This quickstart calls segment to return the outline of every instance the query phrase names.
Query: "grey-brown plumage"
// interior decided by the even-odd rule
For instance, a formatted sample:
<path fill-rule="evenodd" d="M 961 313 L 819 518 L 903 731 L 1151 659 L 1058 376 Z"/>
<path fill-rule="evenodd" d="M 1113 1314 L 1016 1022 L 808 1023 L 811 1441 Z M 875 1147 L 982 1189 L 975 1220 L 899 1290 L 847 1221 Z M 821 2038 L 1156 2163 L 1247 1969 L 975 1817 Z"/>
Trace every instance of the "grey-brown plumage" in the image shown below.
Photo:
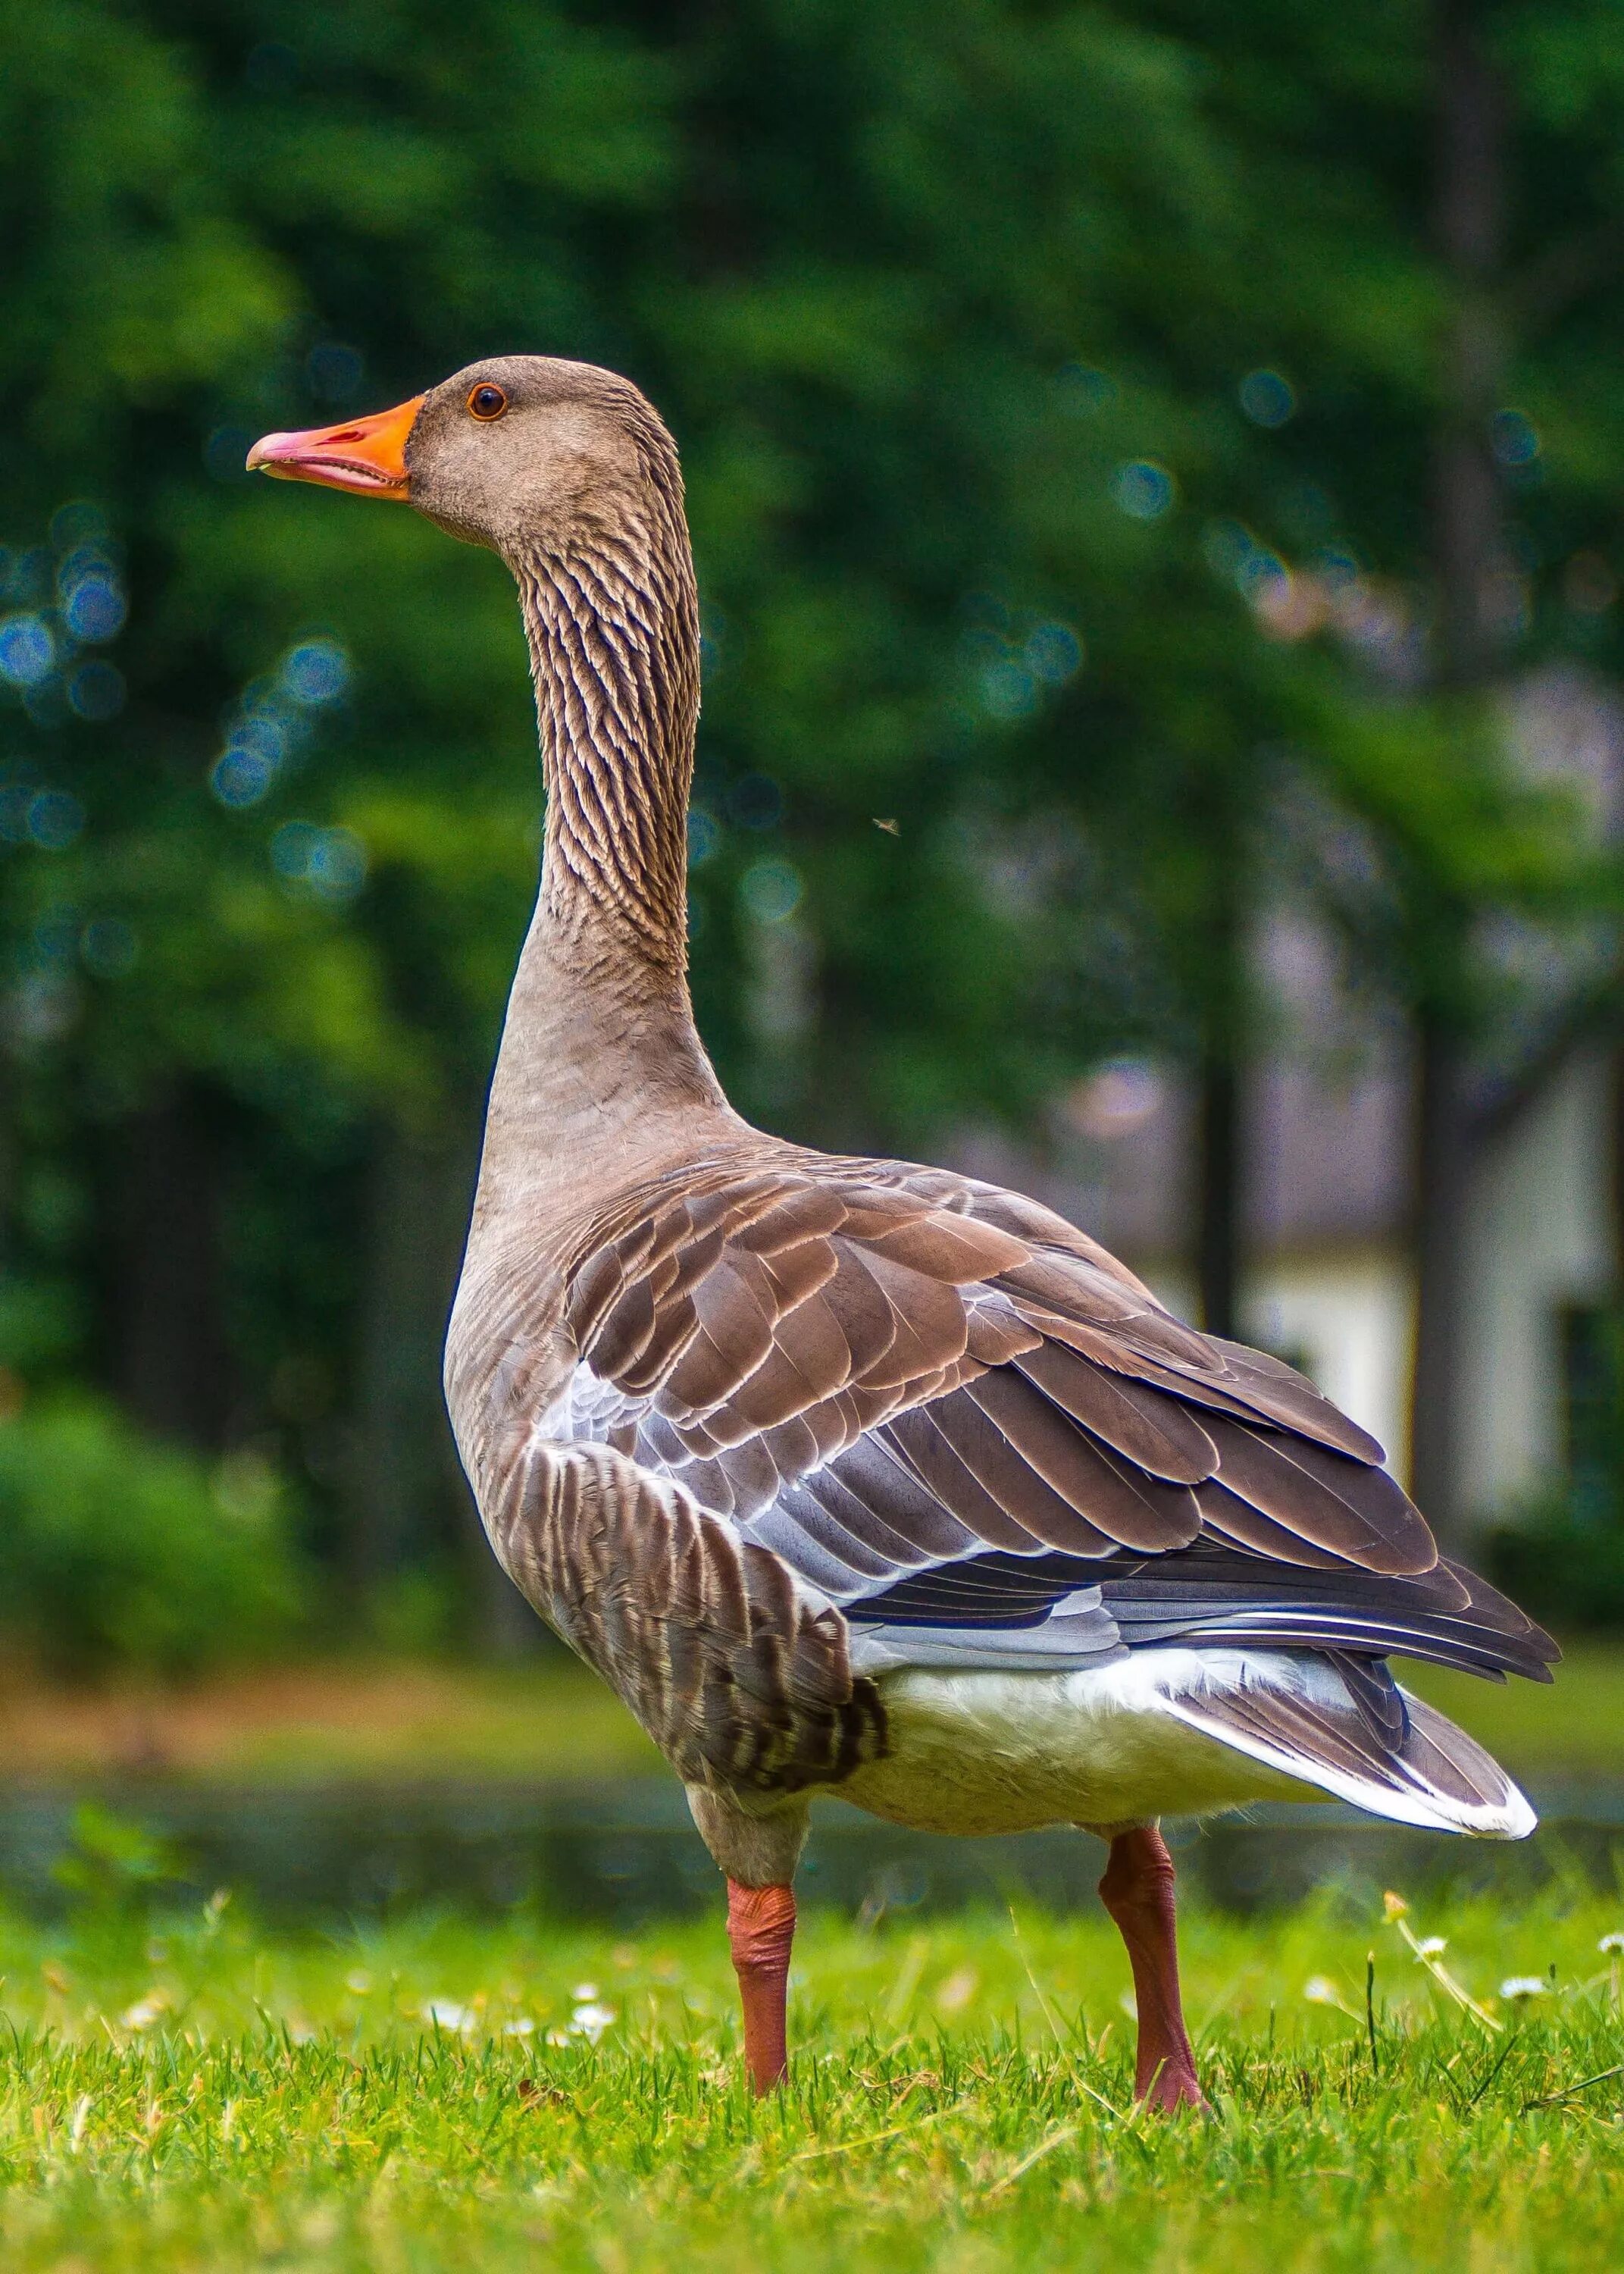
<path fill-rule="evenodd" d="M 1104 1651 L 1181 1639 L 1396 1650 L 1477 1668 L 1543 1675 L 1549 1644 L 1503 1597 L 1440 1561 L 1430 1533 L 1365 1434 L 1289 1370 L 1192 1333 L 1091 1242 L 1034 1204 L 941 1171 L 813 1156 L 753 1133 L 620 1193 L 561 1240 L 531 1314 L 555 1326 L 565 1363 L 543 1383 L 514 1359 L 538 1343 L 510 1276 L 490 1351 L 465 1355 L 473 1314 L 461 1306 L 450 1384 L 461 1414 L 473 1378 L 489 1382 L 508 1434 L 480 1474 L 498 1551 L 530 1599 L 619 1690 L 688 1780 L 786 1790 L 840 1779 L 884 1743 L 883 1711 L 870 1684 L 853 1681 L 838 1630 L 877 1625 L 1007 1636 L 1006 1661 L 1026 1662 L 1034 1628 L 1061 1599 L 1093 1584 L 1112 1616 Z M 602 1447 L 620 1482 L 613 1532 L 552 1511 L 560 1442 Z M 791 1600 L 843 1608 L 795 1622 Z M 673 1591 L 666 1573 L 679 1553 L 689 1584 Z M 610 1479 L 594 1471 L 593 1493 L 614 1505 Z M 766 1726 L 772 1744 L 755 1751 L 747 1728 Z"/>
<path fill-rule="evenodd" d="M 498 1556 L 536 1608 L 618 1691 L 693 1790 L 719 1853 L 730 1808 L 759 1821 L 813 1788 L 846 1786 L 868 1805 L 906 1812 L 902 1752 L 937 1743 L 986 1681 L 1098 1675 L 1087 1712 L 1171 1716 L 1221 1749 L 1422 1820 L 1507 1828 L 1522 1804 L 1485 1755 L 1402 1697 L 1383 1663 L 1389 1650 L 1543 1677 L 1553 1647 L 1510 1603 L 1438 1557 L 1432 1536 L 1368 1436 L 1289 1367 L 1186 1328 L 1086 1235 L 1019 1194 L 923 1166 L 817 1156 L 748 1127 L 729 1107 L 695 1031 L 686 983 L 685 819 L 699 697 L 697 614 L 676 452 L 659 418 L 629 383 L 584 366 L 518 357 L 477 365 L 425 396 L 410 426 L 401 486 L 431 518 L 501 553 L 515 576 L 532 662 L 548 797 L 544 868 L 492 1086 L 477 1199 L 447 1352 L 447 1392 L 463 1458 Z M 1132 1822 L 1154 1813 L 1165 1764 L 1109 1787 Z M 1042 1695 L 1064 1754 L 1067 1690 Z M 951 1757 L 982 1797 L 1000 1771 Z M 1097 1789 L 1079 1767 L 1073 1812 Z"/>

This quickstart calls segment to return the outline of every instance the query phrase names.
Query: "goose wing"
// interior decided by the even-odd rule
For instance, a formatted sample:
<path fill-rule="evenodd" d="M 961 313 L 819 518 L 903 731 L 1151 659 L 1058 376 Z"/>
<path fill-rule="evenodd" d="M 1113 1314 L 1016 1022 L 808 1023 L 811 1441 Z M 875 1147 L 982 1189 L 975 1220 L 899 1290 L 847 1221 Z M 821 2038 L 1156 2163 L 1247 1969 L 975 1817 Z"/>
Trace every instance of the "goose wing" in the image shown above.
<path fill-rule="evenodd" d="M 1183 1326 L 1107 1252 L 1048 1209 L 999 1188 L 924 1168 L 791 1154 L 766 1164 L 704 1162 L 628 1195 L 590 1228 L 565 1278 L 565 1314 L 578 1362 L 568 1390 L 568 1434 L 609 1446 L 685 1492 L 842 1610 L 853 1632 L 853 1667 L 942 1662 L 1018 1667 L 1115 1655 L 1139 1644 L 1199 1638 L 1431 1656 L 1494 1675 L 1507 1668 L 1543 1677 L 1554 1647 L 1512 1604 L 1439 1556 L 1430 1529 L 1382 1463 L 1381 1447 L 1288 1366 Z"/>

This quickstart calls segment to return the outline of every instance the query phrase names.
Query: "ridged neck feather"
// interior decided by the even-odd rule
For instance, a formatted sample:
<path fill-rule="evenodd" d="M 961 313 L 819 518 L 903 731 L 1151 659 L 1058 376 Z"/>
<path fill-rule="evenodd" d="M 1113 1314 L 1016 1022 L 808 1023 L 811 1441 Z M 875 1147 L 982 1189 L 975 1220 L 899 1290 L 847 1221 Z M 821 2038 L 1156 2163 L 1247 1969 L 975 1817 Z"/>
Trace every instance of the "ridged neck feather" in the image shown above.
<path fill-rule="evenodd" d="M 644 512 L 576 531 L 567 551 L 521 554 L 515 563 L 531 656 L 547 794 L 545 847 L 540 906 L 561 948 L 575 947 L 590 959 L 608 948 L 665 979 L 686 974 L 686 817 L 699 704 L 699 638 L 695 578 L 680 496 L 655 481 Z"/>
<path fill-rule="evenodd" d="M 597 526 L 578 523 L 568 545 L 519 552 L 512 559 L 531 652 L 547 798 L 543 870 L 537 909 L 515 981 L 490 1105 L 476 1229 L 515 1186 L 545 1187 L 560 1206 L 694 1136 L 696 1115 L 733 1118 L 694 1025 L 687 981 L 686 840 L 699 694 L 698 608 L 674 451 L 669 467 L 630 510 L 625 500 Z"/>

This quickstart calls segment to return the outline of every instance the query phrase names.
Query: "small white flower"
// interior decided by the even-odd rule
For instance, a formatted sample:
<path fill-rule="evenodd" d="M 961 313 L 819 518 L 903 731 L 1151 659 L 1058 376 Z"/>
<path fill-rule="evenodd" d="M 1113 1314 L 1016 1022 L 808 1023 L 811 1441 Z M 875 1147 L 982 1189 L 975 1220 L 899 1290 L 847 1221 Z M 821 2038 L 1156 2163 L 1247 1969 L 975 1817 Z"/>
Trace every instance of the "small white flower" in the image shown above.
<path fill-rule="evenodd" d="M 1549 1995 L 1550 1985 L 1543 1977 L 1517 1976 L 1506 1978 L 1500 1984 L 1499 1994 L 1502 1999 L 1518 2001 Z"/>
<path fill-rule="evenodd" d="M 569 2024 L 569 2036 L 583 2037 L 595 2045 L 617 2018 L 616 2010 L 590 1999 L 577 2005 L 572 2013 Z"/>
<path fill-rule="evenodd" d="M 1303 1997 L 1309 2003 L 1340 2007 L 1342 2000 L 1337 1986 L 1330 1978 L 1320 1974 L 1310 1978 L 1304 1985 Z"/>
<path fill-rule="evenodd" d="M 1615 1931 L 1603 1936 L 1597 1946 L 1599 1952 L 1605 1954 L 1617 1954 L 1624 1952 L 1624 1932 Z"/>
<path fill-rule="evenodd" d="M 1442 1954 L 1447 1946 L 1447 1939 L 1440 1936 L 1431 1936 L 1420 1939 L 1416 1946 L 1416 1954 L 1422 1959 L 1434 1958 Z"/>
<path fill-rule="evenodd" d="M 950 2014 L 959 2013 L 973 1999 L 979 1986 L 979 1977 L 974 1968 L 961 1967 L 950 1975 L 936 1992 L 936 2003 L 942 2011 Z"/>
<path fill-rule="evenodd" d="M 372 1985 L 371 1976 L 363 1970 L 353 1970 L 344 1977 L 344 1985 L 347 1991 L 357 1996 L 364 1995 L 369 1992 Z"/>
<path fill-rule="evenodd" d="M 447 1999 L 436 1999 L 429 2002 L 422 2010 L 423 2017 L 442 2029 L 466 2035 L 473 2032 L 477 2026 L 477 2017 L 472 2010 L 460 2003 Z"/>
<path fill-rule="evenodd" d="M 568 2029 L 555 2028 L 547 2031 L 545 2035 L 545 2043 L 551 2047 L 560 2048 L 568 2046 L 570 2042 L 570 2034 Z"/>
<path fill-rule="evenodd" d="M 599 1995 L 598 1986 L 595 1983 L 584 1982 L 575 1984 L 571 1992 L 572 1999 L 577 2003 L 590 2003 L 597 2001 Z"/>
<path fill-rule="evenodd" d="M 120 2027 L 138 2032 L 150 2029 L 162 2016 L 167 2009 L 169 2002 L 166 1993 L 161 1989 L 154 1989 L 126 2008 L 119 2016 Z"/>
<path fill-rule="evenodd" d="M 504 2025 L 502 2034 L 508 2037 L 527 2037 L 533 2034 L 536 2026 L 533 2019 L 521 2018 L 510 2022 Z"/>

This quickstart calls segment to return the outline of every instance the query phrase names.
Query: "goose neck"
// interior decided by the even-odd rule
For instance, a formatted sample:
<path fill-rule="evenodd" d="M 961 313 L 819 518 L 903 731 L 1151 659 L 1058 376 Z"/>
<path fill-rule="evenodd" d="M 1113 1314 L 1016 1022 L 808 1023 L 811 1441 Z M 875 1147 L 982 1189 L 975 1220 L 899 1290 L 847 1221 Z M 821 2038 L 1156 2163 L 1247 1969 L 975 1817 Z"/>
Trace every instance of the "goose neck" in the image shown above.
<path fill-rule="evenodd" d="M 516 568 L 535 688 L 546 790 L 545 843 L 541 900 L 560 948 L 590 962 L 605 953 L 645 972 L 648 984 L 686 975 L 687 815 L 699 702 L 699 628 L 692 564 L 681 518 L 657 513 L 557 553 L 520 559 Z"/>
<path fill-rule="evenodd" d="M 650 1156 L 692 1141 L 696 1117 L 732 1116 L 694 1024 L 687 978 L 686 825 L 698 704 L 698 631 L 691 562 L 679 515 L 671 531 L 624 529 L 588 550 L 515 563 L 535 683 L 547 802 L 541 889 L 512 990 L 489 1108 L 481 1208 L 534 1185 L 558 1197 L 607 1182 Z"/>

